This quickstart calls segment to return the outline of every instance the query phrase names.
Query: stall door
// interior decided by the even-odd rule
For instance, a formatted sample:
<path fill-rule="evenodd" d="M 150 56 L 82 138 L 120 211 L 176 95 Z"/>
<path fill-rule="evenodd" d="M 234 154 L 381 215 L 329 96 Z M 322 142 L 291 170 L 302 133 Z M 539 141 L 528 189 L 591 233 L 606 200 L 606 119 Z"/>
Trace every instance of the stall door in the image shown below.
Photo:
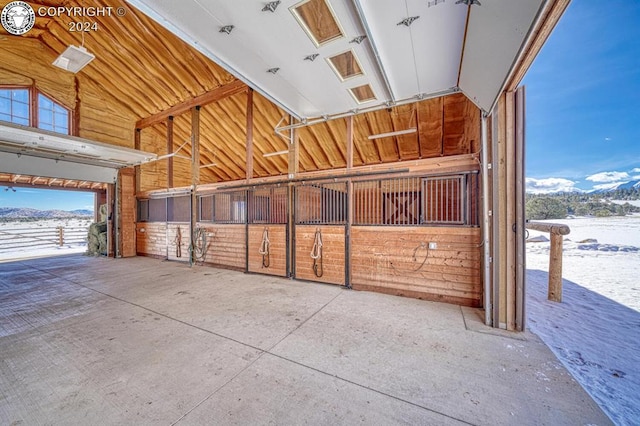
<path fill-rule="evenodd" d="M 295 188 L 294 267 L 294 278 L 327 283 L 345 285 L 346 281 L 345 277 L 347 206 L 348 198 L 346 182 L 329 183 L 306 183 Z"/>
<path fill-rule="evenodd" d="M 266 186 L 252 189 L 248 191 L 248 234 L 247 255 L 249 272 L 281 276 L 288 276 L 288 258 L 287 253 L 289 252 L 288 211 L 289 188 L 285 186 Z"/>

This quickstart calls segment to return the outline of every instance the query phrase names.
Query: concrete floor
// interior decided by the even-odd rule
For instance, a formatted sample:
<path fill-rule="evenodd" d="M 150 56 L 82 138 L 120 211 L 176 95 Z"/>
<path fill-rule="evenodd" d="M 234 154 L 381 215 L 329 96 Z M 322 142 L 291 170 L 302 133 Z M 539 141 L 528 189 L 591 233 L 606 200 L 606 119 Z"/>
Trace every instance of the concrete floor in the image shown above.
<path fill-rule="evenodd" d="M 535 335 L 494 332 L 482 324 L 476 310 L 331 286 L 174 263 L 147 258 L 112 259 L 69 256 L 0 264 L 0 424 L 180 424 L 361 424 L 603 425 L 611 422 Z"/>

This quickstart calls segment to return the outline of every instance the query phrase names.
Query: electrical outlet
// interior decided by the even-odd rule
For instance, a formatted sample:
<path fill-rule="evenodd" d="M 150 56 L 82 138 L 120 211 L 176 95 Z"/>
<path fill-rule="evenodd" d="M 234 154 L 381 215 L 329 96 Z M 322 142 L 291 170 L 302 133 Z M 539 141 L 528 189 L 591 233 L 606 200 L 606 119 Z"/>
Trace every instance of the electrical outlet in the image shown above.
<path fill-rule="evenodd" d="M 437 249 L 437 243 L 435 242 L 429 242 L 428 246 L 430 250 L 434 250 Z"/>

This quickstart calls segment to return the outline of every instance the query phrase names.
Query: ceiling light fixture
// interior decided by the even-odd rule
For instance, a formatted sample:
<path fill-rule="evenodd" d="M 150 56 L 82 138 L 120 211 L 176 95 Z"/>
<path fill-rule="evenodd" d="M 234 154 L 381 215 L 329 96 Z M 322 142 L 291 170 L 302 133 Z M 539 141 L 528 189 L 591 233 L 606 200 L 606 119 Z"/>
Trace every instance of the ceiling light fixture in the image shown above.
<path fill-rule="evenodd" d="M 369 141 L 370 140 L 389 137 L 402 135 L 415 133 L 417 132 L 417 128 L 411 128 L 409 129 L 385 133 L 373 135 L 368 136 Z"/>
<path fill-rule="evenodd" d="M 368 36 L 364 35 L 360 35 L 360 36 L 355 37 L 348 43 L 354 43 L 359 44 Z"/>
<path fill-rule="evenodd" d="M 397 25 L 403 25 L 409 27 L 415 20 L 419 19 L 420 16 L 411 16 L 413 17 L 408 17 L 399 22 Z M 463 1 L 465 0 L 460 0 Z"/>
<path fill-rule="evenodd" d="M 221 33 L 225 33 L 228 35 L 231 33 L 234 28 L 234 25 L 227 25 L 222 27 L 221 27 L 219 31 Z"/>
<path fill-rule="evenodd" d="M 265 12 L 269 11 L 270 12 L 275 12 L 278 6 L 281 2 L 280 0 L 276 0 L 268 3 L 262 8 L 262 11 Z"/>
<path fill-rule="evenodd" d="M 284 150 L 280 151 L 268 153 L 264 153 L 263 156 L 263 157 L 267 158 L 268 157 L 276 156 L 288 154 L 289 151 L 287 150 Z"/>
<path fill-rule="evenodd" d="M 78 72 L 94 59 L 96 56 L 89 52 L 83 46 L 77 47 L 70 44 L 65 51 L 56 58 L 52 64 L 55 66 L 67 71 L 74 73 Z"/>

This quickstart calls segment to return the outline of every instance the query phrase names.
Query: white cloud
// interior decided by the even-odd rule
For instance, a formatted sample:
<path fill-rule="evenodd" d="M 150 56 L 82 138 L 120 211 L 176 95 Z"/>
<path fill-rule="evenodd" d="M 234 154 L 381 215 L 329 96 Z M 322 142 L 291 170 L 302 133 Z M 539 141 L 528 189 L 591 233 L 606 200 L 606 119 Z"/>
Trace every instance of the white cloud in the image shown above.
<path fill-rule="evenodd" d="M 635 168 L 630 171 L 633 173 L 640 173 L 640 168 Z"/>
<path fill-rule="evenodd" d="M 587 180 L 598 183 L 602 183 L 617 182 L 627 180 L 627 182 L 630 178 L 630 175 L 626 172 L 621 172 L 613 171 L 611 172 L 603 172 L 594 174 L 586 177 L 586 181 Z"/>
<path fill-rule="evenodd" d="M 546 178 L 542 179 L 526 178 L 525 182 L 526 192 L 531 193 L 544 194 L 558 192 L 570 192 L 581 191 L 575 187 L 576 182 L 562 178 Z"/>
<path fill-rule="evenodd" d="M 613 140 L 609 137 L 605 137 L 604 141 L 605 140 L 606 141 L 610 141 Z"/>

